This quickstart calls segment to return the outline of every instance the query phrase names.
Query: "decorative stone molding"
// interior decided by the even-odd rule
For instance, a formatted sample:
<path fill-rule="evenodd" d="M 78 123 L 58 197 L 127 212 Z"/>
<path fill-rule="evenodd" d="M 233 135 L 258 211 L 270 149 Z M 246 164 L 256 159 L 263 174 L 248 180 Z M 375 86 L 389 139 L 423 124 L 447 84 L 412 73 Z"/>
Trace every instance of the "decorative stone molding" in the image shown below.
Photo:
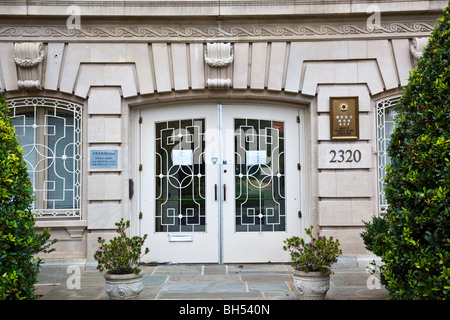
<path fill-rule="evenodd" d="M 204 40 L 204 39 L 233 41 L 238 40 L 244 40 L 248 41 L 265 39 L 270 40 L 280 40 L 329 39 L 334 40 L 338 37 L 342 39 L 349 38 L 370 38 L 389 35 L 391 37 L 413 37 L 428 36 L 437 24 L 434 19 L 411 22 L 385 21 L 374 30 L 368 30 L 366 22 L 344 23 L 307 23 L 302 21 L 286 23 L 247 24 L 241 23 L 227 24 L 223 23 L 219 26 L 215 24 L 156 25 L 99 25 L 83 23 L 80 29 L 69 29 L 66 25 L 28 26 L 17 26 L 6 25 L 0 26 L 0 40 L 12 40 L 21 39 L 25 37 L 42 41 L 59 40 L 71 41 L 90 40 L 94 39 L 99 41 L 122 40 L 130 40 L 148 42 L 164 39 L 177 41 Z"/>
<path fill-rule="evenodd" d="M 79 0 L 72 1 L 48 0 L 7 1 L 3 0 L 2 4 L 6 7 L 4 15 L 14 16 L 26 13 L 28 17 L 50 15 L 57 17 L 67 17 L 67 5 L 76 5 L 85 17 L 113 17 L 122 16 L 125 12 L 127 16 L 151 16 L 160 17 L 187 16 L 192 17 L 215 16 L 227 17 L 232 16 L 241 16 L 245 17 L 257 14 L 261 16 L 289 16 L 295 13 L 300 13 L 305 16 L 318 15 L 318 14 L 337 15 L 348 14 L 350 8 L 354 15 L 366 14 L 367 3 L 374 0 L 320 0 L 320 5 L 317 4 L 317 0 L 266 0 L 262 1 L 252 0 L 198 0 L 194 1 L 188 0 L 139 0 L 111 1 L 99 0 L 95 1 Z M 443 9 L 447 4 L 448 0 L 377 0 L 377 5 L 383 13 L 387 14 L 404 11 L 419 12 Z"/>
<path fill-rule="evenodd" d="M 418 38 L 417 37 L 412 39 L 412 43 L 410 47 L 410 51 L 412 55 L 416 62 L 422 57 L 423 53 L 424 50 L 428 42 L 429 38 L 430 37 L 426 37 Z"/>
<path fill-rule="evenodd" d="M 207 79 L 207 87 L 210 89 L 227 89 L 231 87 L 231 79 Z"/>
<path fill-rule="evenodd" d="M 75 238 L 79 239 L 83 238 L 83 233 L 86 228 L 85 226 L 68 226 L 64 228 L 66 229 L 66 230 L 69 234 L 71 238 Z"/>
<path fill-rule="evenodd" d="M 226 67 L 230 66 L 233 61 L 233 56 L 232 47 L 231 43 L 225 43 L 217 42 L 215 43 L 207 43 L 204 53 L 204 59 L 207 65 L 210 67 L 208 71 L 207 87 L 210 89 L 227 89 L 231 87 L 231 80 L 229 77 L 229 73 Z M 225 69 L 223 72 L 218 70 Z M 213 77 L 209 76 L 213 75 Z"/>
<path fill-rule="evenodd" d="M 23 43 L 14 43 L 14 60 L 18 68 L 18 88 L 24 90 L 41 89 L 42 63 L 45 56 L 45 53 L 42 42 L 27 42 Z"/>
<path fill-rule="evenodd" d="M 221 68 L 225 67 L 229 65 L 233 62 L 233 55 L 231 43 L 207 43 L 204 54 L 205 61 L 209 67 L 214 67 Z"/>

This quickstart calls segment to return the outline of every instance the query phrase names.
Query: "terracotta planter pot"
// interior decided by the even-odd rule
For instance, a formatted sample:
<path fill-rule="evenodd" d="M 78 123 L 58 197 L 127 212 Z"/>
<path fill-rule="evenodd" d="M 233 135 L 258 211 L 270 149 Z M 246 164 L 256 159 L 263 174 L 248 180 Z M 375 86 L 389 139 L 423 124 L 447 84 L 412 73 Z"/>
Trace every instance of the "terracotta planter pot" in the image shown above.
<path fill-rule="evenodd" d="M 105 289 L 110 298 L 114 300 L 124 300 L 137 299 L 140 293 L 143 289 L 143 273 L 135 274 L 111 274 L 105 273 Z"/>
<path fill-rule="evenodd" d="M 314 271 L 306 272 L 294 269 L 292 272 L 293 280 L 293 284 L 294 292 L 297 298 L 301 300 L 323 300 L 326 294 L 330 287 L 330 277 L 331 271 L 329 270 L 325 273 L 318 271 Z"/>

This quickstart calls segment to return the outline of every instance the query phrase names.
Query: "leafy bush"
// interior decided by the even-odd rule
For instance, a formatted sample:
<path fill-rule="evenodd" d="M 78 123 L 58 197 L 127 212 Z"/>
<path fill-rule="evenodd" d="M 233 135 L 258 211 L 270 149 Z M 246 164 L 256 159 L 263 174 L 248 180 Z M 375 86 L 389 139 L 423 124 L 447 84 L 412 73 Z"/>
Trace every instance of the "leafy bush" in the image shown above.
<path fill-rule="evenodd" d="M 292 262 L 292 266 L 297 269 L 305 272 L 314 271 L 320 271 L 325 273 L 332 264 L 337 262 L 338 255 L 342 254 L 342 250 L 339 248 L 340 244 L 338 239 L 334 240 L 333 237 L 327 238 L 324 236 L 317 235 L 317 239 L 313 236 L 312 232 L 313 226 L 305 229 L 306 233 L 311 239 L 309 242 L 304 239 L 297 236 L 294 236 L 283 241 L 286 245 L 282 247 L 284 251 L 290 251 L 290 254 Z"/>
<path fill-rule="evenodd" d="M 385 217 L 368 224 L 368 232 L 364 235 L 367 247 L 382 258 L 384 264 L 381 274 L 390 299 L 448 299 L 450 295 L 450 205 L 448 199 L 450 191 L 450 93 L 449 85 L 450 73 L 449 61 L 450 57 L 450 13 L 447 7 L 432 35 L 416 70 L 411 71 L 409 82 L 396 108 L 399 113 L 388 150 L 391 157 L 391 163 L 387 169 L 386 180 L 386 197 L 389 204 L 388 213 Z M 379 229 L 379 237 L 374 237 L 375 229 Z"/>
<path fill-rule="evenodd" d="M 383 217 L 373 217 L 371 222 L 364 222 L 366 230 L 360 234 L 366 247 L 366 249 L 374 253 L 375 255 L 380 256 L 384 253 L 384 243 L 386 235 L 387 227 L 387 220 Z"/>
<path fill-rule="evenodd" d="M 374 216 L 371 222 L 363 222 L 366 228 L 366 230 L 360 234 L 366 247 L 366 249 L 372 252 L 381 258 L 386 250 L 385 244 L 387 233 L 388 224 L 385 216 L 379 217 Z M 372 275 L 376 273 L 379 275 L 382 284 L 385 285 L 384 279 L 381 276 L 384 265 L 377 265 L 375 258 L 370 264 L 368 270 Z"/>
<path fill-rule="evenodd" d="M 119 235 L 111 240 L 109 244 L 104 243 L 107 241 L 101 237 L 97 238 L 100 245 L 99 249 L 95 252 L 94 257 L 98 262 L 97 269 L 102 272 L 105 271 L 111 274 L 124 274 L 139 273 L 140 271 L 138 265 L 141 254 L 141 249 L 147 237 L 147 234 L 142 237 L 136 236 L 130 238 L 126 234 L 126 230 L 130 225 L 130 221 L 124 221 L 123 218 L 119 222 L 114 224 L 118 227 L 117 231 Z M 150 249 L 146 248 L 144 254 L 148 253 Z"/>
<path fill-rule="evenodd" d="M 35 232 L 34 218 L 30 208 L 33 200 L 33 189 L 29 180 L 25 163 L 22 156 L 22 150 L 19 145 L 12 125 L 8 116 L 8 108 L 4 98 L 0 95 L 0 299 L 5 300 L 28 299 L 36 299 L 37 297 L 34 292 L 34 285 L 37 281 L 37 277 L 42 260 L 33 256 L 40 252 L 51 252 L 50 247 L 56 240 L 48 242 L 50 234 L 47 229 L 40 233 Z"/>

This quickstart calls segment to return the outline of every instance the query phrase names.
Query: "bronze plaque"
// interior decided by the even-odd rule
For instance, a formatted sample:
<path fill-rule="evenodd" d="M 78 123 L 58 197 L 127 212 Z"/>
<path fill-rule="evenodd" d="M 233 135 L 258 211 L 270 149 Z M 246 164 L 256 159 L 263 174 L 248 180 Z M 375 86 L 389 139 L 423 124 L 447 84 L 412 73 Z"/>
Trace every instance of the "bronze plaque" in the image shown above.
<path fill-rule="evenodd" d="M 358 101 L 358 97 L 330 97 L 330 129 L 331 139 L 347 139 L 347 140 L 359 138 L 359 122 Z"/>

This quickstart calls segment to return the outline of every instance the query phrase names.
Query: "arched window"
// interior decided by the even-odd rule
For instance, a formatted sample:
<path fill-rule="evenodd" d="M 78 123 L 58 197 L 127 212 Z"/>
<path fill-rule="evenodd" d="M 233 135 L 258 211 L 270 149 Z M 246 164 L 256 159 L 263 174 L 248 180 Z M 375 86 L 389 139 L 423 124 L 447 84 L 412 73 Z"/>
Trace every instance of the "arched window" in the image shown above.
<path fill-rule="evenodd" d="M 82 106 L 68 101 L 48 98 L 19 98 L 8 100 L 9 107 L 11 111 L 11 118 L 20 144 L 23 150 L 23 154 L 27 169 L 35 194 L 35 200 L 33 204 L 33 210 L 40 218 L 67 217 L 81 218 L 81 132 Z"/>
<path fill-rule="evenodd" d="M 394 130 L 394 121 L 397 114 L 394 108 L 401 97 L 393 97 L 380 101 L 376 103 L 377 113 L 377 140 L 378 162 L 378 169 L 379 213 L 382 215 L 387 213 L 388 204 L 386 201 L 384 189 L 384 179 L 386 172 L 386 165 L 390 163 L 390 158 L 387 152 L 391 136 Z"/>

